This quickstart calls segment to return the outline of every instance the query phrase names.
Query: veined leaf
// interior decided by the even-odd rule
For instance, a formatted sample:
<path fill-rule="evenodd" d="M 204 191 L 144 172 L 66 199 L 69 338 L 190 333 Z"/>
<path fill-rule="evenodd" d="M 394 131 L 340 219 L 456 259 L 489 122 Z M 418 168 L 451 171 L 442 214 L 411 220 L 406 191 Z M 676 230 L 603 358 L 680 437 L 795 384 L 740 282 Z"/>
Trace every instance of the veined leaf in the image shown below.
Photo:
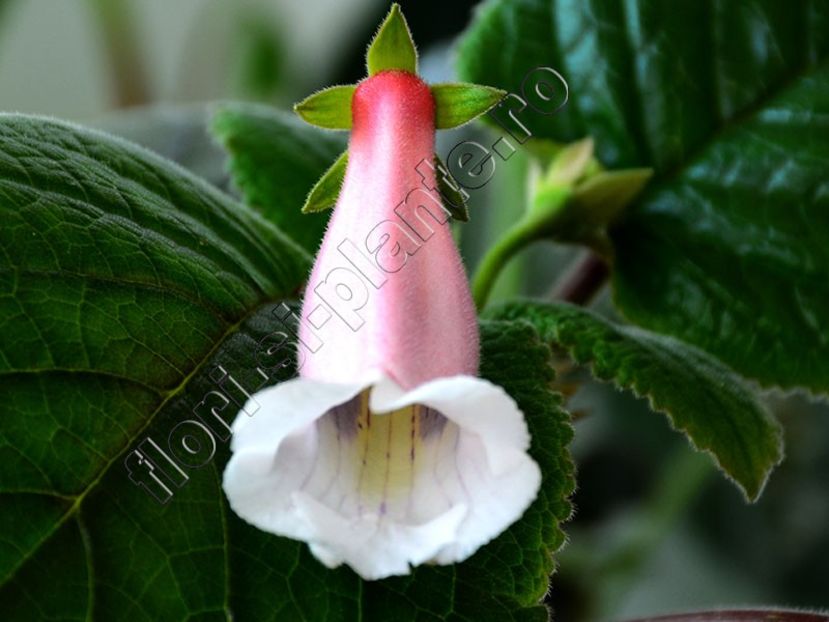
<path fill-rule="evenodd" d="M 270 224 L 175 165 L 125 141 L 50 120 L 4 114 L 0 118 L 0 381 L 4 390 L 0 408 L 0 586 L 5 619 L 87 619 L 93 610 L 102 619 L 169 619 L 223 608 L 226 594 L 212 589 L 227 578 L 221 535 L 223 519 L 216 476 L 207 472 L 166 512 L 130 481 L 122 460 L 131 445 L 151 433 L 162 445 L 174 424 L 193 416 L 192 409 L 210 384 L 207 374 L 221 349 L 227 368 L 234 369 L 234 358 L 255 348 L 250 335 L 264 332 L 263 320 L 254 313 L 266 301 L 288 296 L 302 284 L 311 261 L 308 255 Z M 203 495 L 213 487 L 213 506 L 208 509 Z"/>
<path fill-rule="evenodd" d="M 516 117 L 537 136 L 566 142 L 585 135 L 595 138 L 597 155 L 608 168 L 651 167 L 655 178 L 619 226 L 610 231 L 615 259 L 612 276 L 617 306 L 632 320 L 652 330 L 672 334 L 711 352 L 740 372 L 766 383 L 829 392 L 829 200 L 825 172 L 829 166 L 829 135 L 825 122 L 829 109 L 829 4 L 809 1 L 713 4 L 664 0 L 638 0 L 622 3 L 573 0 L 490 0 L 482 6 L 460 45 L 460 77 L 503 88 L 533 101 L 534 67 L 546 66 L 558 70 L 567 80 L 571 97 L 566 107 L 549 117 L 525 107 Z"/>
<path fill-rule="evenodd" d="M 758 498 L 772 469 L 782 460 L 782 433 L 779 425 L 742 378 L 718 360 L 699 349 L 672 338 L 629 326 L 617 326 L 591 312 L 571 305 L 522 302 L 506 304 L 487 313 L 491 317 L 529 321 L 551 345 L 563 348 L 577 363 L 587 365 L 597 377 L 648 401 L 652 409 L 667 415 L 673 427 L 685 433 L 696 448 L 709 452 L 725 474 L 737 484 L 750 501 Z"/>

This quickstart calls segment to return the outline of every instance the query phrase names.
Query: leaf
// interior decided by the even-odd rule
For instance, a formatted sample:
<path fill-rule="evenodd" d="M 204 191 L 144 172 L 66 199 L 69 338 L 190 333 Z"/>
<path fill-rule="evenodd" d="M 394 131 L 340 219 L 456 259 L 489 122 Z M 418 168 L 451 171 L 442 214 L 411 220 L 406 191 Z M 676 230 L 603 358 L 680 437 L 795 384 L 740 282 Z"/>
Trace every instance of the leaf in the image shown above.
<path fill-rule="evenodd" d="M 339 156 L 314 186 L 311 190 L 302 208 L 302 213 L 307 214 L 328 210 L 334 207 L 339 196 L 344 179 L 348 161 L 348 151 L 346 150 Z"/>
<path fill-rule="evenodd" d="M 759 497 L 770 473 L 783 457 L 781 428 L 772 415 L 740 377 L 719 361 L 701 350 L 672 338 L 632 327 L 615 325 L 589 311 L 571 305 L 524 302 L 507 304 L 490 312 L 491 317 L 529 321 L 551 345 L 562 348 L 579 364 L 588 365 L 595 376 L 648 401 L 653 410 L 667 415 L 673 427 L 685 433 L 694 447 L 709 452 L 726 475 L 736 483 L 750 501 Z"/>
<path fill-rule="evenodd" d="M 318 248 L 328 219 L 327 214 L 302 215 L 301 209 L 309 192 L 345 148 L 345 141 L 342 137 L 307 126 L 292 115 L 261 105 L 230 103 L 217 106 L 211 126 L 212 131 L 230 155 L 229 165 L 234 182 L 240 189 L 246 202 L 287 233 L 307 250 L 313 252 Z"/>
<path fill-rule="evenodd" d="M 368 48 L 366 56 L 366 62 L 369 76 L 388 70 L 399 70 L 417 74 L 417 54 L 410 30 L 402 13 L 399 4 L 393 3 L 388 14 Z"/>
<path fill-rule="evenodd" d="M 125 141 L 55 121 L 16 115 L 0 115 L 0 381 L 4 390 L 0 406 L 0 595 L 5 619 L 86 619 L 94 613 L 101 619 L 176 619 L 183 612 L 209 612 L 224 595 L 215 586 L 225 583 L 224 552 L 216 534 L 222 522 L 215 474 L 193 485 L 166 515 L 129 481 L 122 461 L 134 440 L 169 429 L 178 420 L 192 415 L 193 400 L 208 383 L 206 373 L 219 348 L 230 355 L 251 351 L 250 331 L 263 325 L 256 308 L 298 290 L 307 272 L 311 259 L 276 228 L 175 165 Z M 205 488 L 214 487 L 213 506 L 208 509 L 203 498 Z"/>
<path fill-rule="evenodd" d="M 460 83 L 431 84 L 430 89 L 435 101 L 436 123 L 436 129 L 449 129 L 463 125 L 492 109 L 505 96 L 507 92 L 495 88 L 473 84 Z"/>
<path fill-rule="evenodd" d="M 520 111 L 521 103 L 512 96 L 519 96 L 526 102 L 528 87 L 521 88 L 525 79 L 535 68 L 548 67 L 561 71 L 568 82 L 572 79 L 562 64 L 562 56 L 554 29 L 552 0 L 489 0 L 478 5 L 472 22 L 463 35 L 457 47 L 457 65 L 459 77 L 466 82 L 485 84 L 507 91 L 509 94 L 498 109 L 484 119 L 491 122 L 496 118 L 512 130 L 516 127 L 506 114 L 500 115 L 500 108 L 513 112 L 516 119 L 538 137 L 553 137 L 558 142 L 572 142 L 585 136 L 584 126 L 572 102 L 552 115 L 539 114 L 527 107 Z"/>
<path fill-rule="evenodd" d="M 764 385 L 803 386 L 817 392 L 829 392 L 829 189 L 826 173 L 829 168 L 829 136 L 824 119 L 829 118 L 829 65 L 819 72 L 796 81 L 785 93 L 720 137 L 676 177 L 663 181 L 619 227 L 611 232 L 615 248 L 614 290 L 617 304 L 630 319 L 652 329 L 676 335 L 714 353 L 743 374 L 759 379 Z"/>
<path fill-rule="evenodd" d="M 326 129 L 343 130 L 352 129 L 352 99 L 356 90 L 356 85 L 345 85 L 326 88 L 313 94 L 294 106 L 294 110 L 303 120 L 312 125 Z"/>
<path fill-rule="evenodd" d="M 462 79 L 490 84 L 521 95 L 524 77 L 537 66 L 551 66 L 566 78 L 572 98 L 564 109 L 547 117 L 528 108 L 515 116 L 538 137 L 566 141 L 589 134 L 595 139 L 598 158 L 608 167 L 651 167 L 656 176 L 624 222 L 610 232 L 616 257 L 612 276 L 616 303 L 630 319 L 654 331 L 669 333 L 714 353 L 735 369 L 768 385 L 804 386 L 815 391 L 829 391 L 829 226 L 825 172 L 829 163 L 829 132 L 824 131 L 829 105 L 829 4 L 803 1 L 790 4 L 767 0 L 732 6 L 650 0 L 622 3 L 570 0 L 490 0 L 484 4 L 460 45 L 459 69 Z M 530 82 L 524 88 L 525 99 L 533 97 Z"/>

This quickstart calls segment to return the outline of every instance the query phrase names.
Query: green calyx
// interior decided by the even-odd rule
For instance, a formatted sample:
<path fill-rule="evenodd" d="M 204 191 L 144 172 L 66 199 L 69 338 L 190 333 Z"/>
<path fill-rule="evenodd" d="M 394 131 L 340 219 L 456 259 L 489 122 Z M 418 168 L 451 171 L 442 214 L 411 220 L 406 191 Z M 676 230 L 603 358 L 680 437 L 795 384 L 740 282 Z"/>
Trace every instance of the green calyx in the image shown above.
<path fill-rule="evenodd" d="M 606 171 L 594 156 L 594 144 L 591 137 L 568 145 L 539 144 L 533 147 L 544 167 L 535 175 L 530 203 L 523 217 L 504 233 L 483 258 L 472 281 L 473 296 L 479 309 L 484 307 L 498 274 L 513 256 L 534 242 L 545 239 L 588 246 L 607 260 L 611 260 L 611 247 L 607 235 L 608 228 L 642 191 L 652 175 L 652 169 L 627 169 L 616 171 Z"/>
<path fill-rule="evenodd" d="M 451 129 L 465 124 L 490 110 L 500 102 L 506 95 L 506 91 L 487 86 L 465 83 L 447 83 L 431 85 L 431 90 L 435 103 L 437 129 Z"/>
<path fill-rule="evenodd" d="M 314 186 L 309 193 L 302 208 L 302 213 L 314 213 L 333 208 L 336 203 L 345 175 L 348 159 L 348 152 L 346 149 L 334 162 Z"/>
<path fill-rule="evenodd" d="M 351 111 L 353 94 L 356 90 L 356 85 L 346 85 L 326 88 L 313 94 L 301 102 L 294 105 L 294 112 L 308 123 L 325 129 L 344 130 L 352 129 L 352 115 Z"/>
<path fill-rule="evenodd" d="M 373 76 L 383 71 L 390 70 L 404 71 L 415 74 L 417 73 L 417 52 L 408 26 L 398 4 L 394 3 L 369 46 L 366 55 L 366 63 L 369 76 Z"/>
<path fill-rule="evenodd" d="M 401 71 L 417 74 L 417 53 L 409 28 L 398 4 L 394 3 L 367 49 L 366 58 L 368 78 L 384 71 Z M 499 89 L 468 83 L 433 84 L 430 88 L 435 104 L 435 129 L 449 129 L 468 123 L 497 105 L 507 93 Z M 352 126 L 352 101 L 358 85 L 340 85 L 318 91 L 294 106 L 295 113 L 309 124 L 331 130 L 350 130 Z M 344 178 L 348 157 L 346 152 L 339 157 L 310 191 L 302 208 L 303 213 L 320 212 L 335 206 Z M 435 154 L 436 181 L 453 219 L 464 221 L 468 219 L 465 193 L 451 181 L 445 167 Z"/>
<path fill-rule="evenodd" d="M 587 245 L 604 257 L 610 260 L 610 248 L 606 232 L 609 227 L 641 192 L 654 172 L 648 168 L 625 169 L 616 171 L 606 171 L 594 156 L 594 143 L 590 137 L 562 147 L 535 181 L 527 219 L 535 223 L 535 235 L 537 239 L 548 238 L 563 242 Z"/>

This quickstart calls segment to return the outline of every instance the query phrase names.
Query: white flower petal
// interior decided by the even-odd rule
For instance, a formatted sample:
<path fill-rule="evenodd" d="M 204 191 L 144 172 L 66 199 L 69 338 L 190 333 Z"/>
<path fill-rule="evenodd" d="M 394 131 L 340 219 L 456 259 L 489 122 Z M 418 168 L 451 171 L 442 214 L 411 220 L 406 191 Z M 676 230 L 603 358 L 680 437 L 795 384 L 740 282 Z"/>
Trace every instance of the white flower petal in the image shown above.
<path fill-rule="evenodd" d="M 261 408 L 248 422 L 234 424 L 233 456 L 225 472 L 224 486 L 232 507 L 243 519 L 267 531 L 307 541 L 313 553 L 328 567 L 346 563 L 367 580 L 408 573 L 411 566 L 431 561 L 445 564 L 463 560 L 518 519 L 537 494 L 541 472 L 526 452 L 530 439 L 518 405 L 499 387 L 477 378 L 458 376 L 428 382 L 407 393 L 387 378 L 376 378 L 369 400 L 361 385 L 332 385 L 305 379 L 293 380 L 256 395 Z"/>

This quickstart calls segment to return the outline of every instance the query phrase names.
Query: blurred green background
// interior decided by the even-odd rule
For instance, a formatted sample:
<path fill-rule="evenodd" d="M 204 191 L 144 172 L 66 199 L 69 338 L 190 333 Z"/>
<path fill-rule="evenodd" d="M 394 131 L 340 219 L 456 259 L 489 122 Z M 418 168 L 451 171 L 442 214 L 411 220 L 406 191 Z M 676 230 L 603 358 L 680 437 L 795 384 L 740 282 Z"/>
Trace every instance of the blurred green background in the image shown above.
<path fill-rule="evenodd" d="M 709 460 L 690 451 L 683 437 L 670 431 L 663 417 L 649 412 L 646 405 L 605 386 L 588 383 L 571 399 L 571 408 L 579 413 L 574 451 L 579 470 L 575 517 L 567 527 L 570 543 L 561 555 L 549 598 L 560 621 L 617 619 L 724 605 L 770 604 L 829 608 L 829 408 L 803 396 L 768 396 L 786 428 L 787 460 L 773 476 L 763 497 L 756 505 L 746 506 L 737 490 L 716 473 Z M 101 128 L 146 145 L 229 190 L 223 154 L 205 131 L 211 102 L 229 99 L 257 100 L 286 108 L 320 86 L 357 81 L 363 74 L 364 47 L 389 5 L 378 0 L 77 0 L 0 0 L 0 110 L 57 116 Z M 462 249 L 468 265 L 473 266 L 488 243 L 521 209 L 530 160 L 521 152 L 500 167 L 491 184 L 471 197 L 472 222 L 461 229 Z M 453 80 L 453 43 L 470 19 L 475 2 L 402 1 L 402 6 L 420 48 L 422 75 L 429 81 Z M 494 299 L 517 295 L 548 296 L 558 276 L 579 251 L 550 245 L 535 247 L 513 262 L 499 282 Z M 462 137 L 484 135 L 489 131 L 479 125 L 440 135 L 439 152 L 443 154 Z M 595 301 L 598 308 L 612 314 L 607 290 Z"/>

